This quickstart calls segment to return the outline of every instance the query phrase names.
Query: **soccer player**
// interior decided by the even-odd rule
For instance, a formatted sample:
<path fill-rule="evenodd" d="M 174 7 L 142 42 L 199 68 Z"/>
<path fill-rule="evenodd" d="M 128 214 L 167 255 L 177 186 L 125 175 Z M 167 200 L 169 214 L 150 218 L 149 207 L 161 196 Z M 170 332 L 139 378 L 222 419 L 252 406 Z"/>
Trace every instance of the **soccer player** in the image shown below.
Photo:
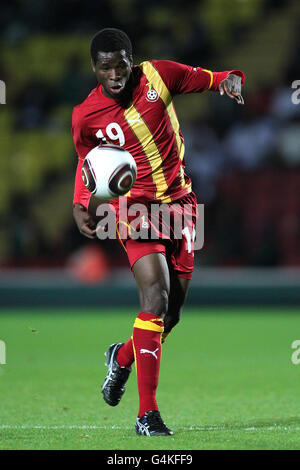
<path fill-rule="evenodd" d="M 194 251 L 193 233 L 197 215 L 197 201 L 192 189 L 190 178 L 185 174 L 184 142 L 173 103 L 174 95 L 212 90 L 236 100 L 237 104 L 244 104 L 240 90 L 245 78 L 241 71 L 212 72 L 203 68 L 190 66 L 166 60 L 149 60 L 137 65 L 133 64 L 131 41 L 123 31 L 113 28 L 106 28 L 97 33 L 91 41 L 91 65 L 99 84 L 90 93 L 84 102 L 74 108 L 72 119 L 72 131 L 75 147 L 79 158 L 75 181 L 73 205 L 73 214 L 80 232 L 90 239 L 96 238 L 96 221 L 89 212 L 90 193 L 84 185 L 81 176 L 82 163 L 87 153 L 97 145 L 112 143 L 123 147 L 131 153 L 137 164 L 137 179 L 130 193 L 112 201 L 116 211 L 118 228 L 128 222 L 120 217 L 120 204 L 125 197 L 128 207 L 135 203 L 142 203 L 150 210 L 153 204 L 162 204 L 172 210 L 176 206 L 177 214 L 189 206 L 190 212 L 188 226 L 184 227 L 182 239 L 162 235 L 160 224 L 156 225 L 160 238 L 144 240 L 126 236 L 123 241 L 140 296 L 140 310 L 134 322 L 132 337 L 125 342 L 112 344 L 106 353 L 108 370 L 102 389 L 104 399 L 111 407 L 118 404 L 125 390 L 125 385 L 135 360 L 139 397 L 139 409 L 135 426 L 136 434 L 149 436 L 174 434 L 162 420 L 156 400 L 161 354 L 161 344 L 179 320 L 193 271 Z M 149 224 L 153 223 L 149 215 Z"/>

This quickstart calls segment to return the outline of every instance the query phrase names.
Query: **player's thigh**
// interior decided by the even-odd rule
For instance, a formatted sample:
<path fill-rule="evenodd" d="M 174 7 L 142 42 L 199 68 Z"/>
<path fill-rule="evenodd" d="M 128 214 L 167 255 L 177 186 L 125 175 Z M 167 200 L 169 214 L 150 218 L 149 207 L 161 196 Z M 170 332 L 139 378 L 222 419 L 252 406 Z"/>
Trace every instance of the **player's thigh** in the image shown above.
<path fill-rule="evenodd" d="M 154 284 L 159 284 L 161 287 L 169 292 L 170 288 L 170 279 L 168 263 L 164 254 L 155 252 L 143 256 L 136 261 L 133 267 L 134 274 L 137 284 L 140 289 L 144 289 Z"/>
<path fill-rule="evenodd" d="M 164 254 L 155 252 L 156 253 L 150 253 L 138 259 L 133 266 L 133 270 L 140 296 L 141 307 L 152 311 L 149 313 L 164 314 L 167 312 L 170 289 L 170 279 L 168 263 Z"/>

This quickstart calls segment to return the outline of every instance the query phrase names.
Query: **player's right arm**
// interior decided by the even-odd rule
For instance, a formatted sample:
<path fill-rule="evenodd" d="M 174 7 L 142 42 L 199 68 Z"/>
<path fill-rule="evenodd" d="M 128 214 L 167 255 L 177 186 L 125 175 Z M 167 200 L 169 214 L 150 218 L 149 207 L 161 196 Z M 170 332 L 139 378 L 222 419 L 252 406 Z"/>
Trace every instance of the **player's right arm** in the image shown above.
<path fill-rule="evenodd" d="M 75 179 L 74 195 L 73 200 L 73 216 L 80 232 L 82 234 L 88 238 L 92 239 L 96 238 L 96 223 L 94 219 L 88 211 L 89 204 L 91 195 L 87 188 L 84 185 L 81 176 L 81 171 L 84 158 L 89 151 L 97 145 L 86 133 L 78 109 L 74 108 L 72 118 L 72 132 L 75 146 L 78 156 L 78 161 Z"/>

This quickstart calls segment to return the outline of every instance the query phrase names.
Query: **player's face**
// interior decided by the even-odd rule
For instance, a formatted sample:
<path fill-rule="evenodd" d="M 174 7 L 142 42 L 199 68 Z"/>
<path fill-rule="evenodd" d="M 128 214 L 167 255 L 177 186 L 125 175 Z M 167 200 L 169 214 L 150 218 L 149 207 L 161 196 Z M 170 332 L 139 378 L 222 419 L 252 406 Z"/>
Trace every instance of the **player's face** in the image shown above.
<path fill-rule="evenodd" d="M 92 66 L 98 80 L 102 85 L 102 91 L 105 96 L 113 99 L 117 99 L 121 97 L 124 91 L 131 74 L 132 62 L 128 57 L 124 49 L 119 51 L 111 52 L 98 52 L 98 59 L 95 65 L 92 61 Z"/>

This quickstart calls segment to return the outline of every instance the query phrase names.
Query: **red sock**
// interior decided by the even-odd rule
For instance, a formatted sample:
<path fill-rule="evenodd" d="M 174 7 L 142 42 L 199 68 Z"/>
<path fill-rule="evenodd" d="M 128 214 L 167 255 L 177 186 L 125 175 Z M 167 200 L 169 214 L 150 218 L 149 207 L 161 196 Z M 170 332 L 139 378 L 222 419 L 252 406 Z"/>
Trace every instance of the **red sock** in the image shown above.
<path fill-rule="evenodd" d="M 121 346 L 117 354 L 117 360 L 120 366 L 123 367 L 131 368 L 132 364 L 134 361 L 134 355 L 132 339 L 131 337 L 128 341 Z"/>
<path fill-rule="evenodd" d="M 161 353 L 161 334 L 163 331 L 163 321 L 159 316 L 143 312 L 140 312 L 134 323 L 133 337 L 133 342 L 136 364 L 139 399 L 140 403 L 138 416 L 141 417 L 148 411 L 153 410 L 158 410 L 156 399 L 156 391 L 158 384 Z"/>

